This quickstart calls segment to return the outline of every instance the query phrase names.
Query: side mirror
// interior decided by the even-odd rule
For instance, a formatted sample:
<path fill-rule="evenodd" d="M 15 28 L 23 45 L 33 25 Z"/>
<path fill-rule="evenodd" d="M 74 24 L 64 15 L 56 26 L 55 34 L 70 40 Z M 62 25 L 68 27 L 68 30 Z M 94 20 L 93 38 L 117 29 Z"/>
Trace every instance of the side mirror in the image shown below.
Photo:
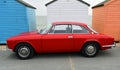
<path fill-rule="evenodd" d="M 96 34 L 93 32 L 91 32 L 91 34 Z"/>

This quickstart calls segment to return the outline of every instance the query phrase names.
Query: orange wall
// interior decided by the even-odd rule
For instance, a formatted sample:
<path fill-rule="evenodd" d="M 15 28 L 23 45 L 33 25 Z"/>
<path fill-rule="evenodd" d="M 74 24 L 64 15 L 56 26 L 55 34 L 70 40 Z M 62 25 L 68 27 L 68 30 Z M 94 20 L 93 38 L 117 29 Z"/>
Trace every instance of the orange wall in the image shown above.
<path fill-rule="evenodd" d="M 104 20 L 105 22 L 104 18 L 105 20 L 104 7 L 100 7 L 98 8 L 93 9 L 93 18 L 92 16 L 93 20 L 92 18 L 93 22 L 92 27 L 97 31 L 101 33 L 105 32 L 104 31 Z"/>
<path fill-rule="evenodd" d="M 102 33 L 110 35 L 114 37 L 116 41 L 120 41 L 120 0 L 115 0 L 117 1 L 114 1 L 102 7 L 94 8 L 93 11 L 93 28 L 94 28 L 98 31 Z M 101 22 L 102 25 L 100 25 Z M 104 14 L 106 15 L 103 15 Z"/>
<path fill-rule="evenodd" d="M 108 34 L 114 36 L 116 41 L 120 41 L 120 0 L 116 0 L 118 1 L 115 1 L 112 3 L 108 5 L 106 11 L 107 9 L 107 22 L 106 20 L 107 23 L 105 25 L 106 30 L 104 31 Z"/>

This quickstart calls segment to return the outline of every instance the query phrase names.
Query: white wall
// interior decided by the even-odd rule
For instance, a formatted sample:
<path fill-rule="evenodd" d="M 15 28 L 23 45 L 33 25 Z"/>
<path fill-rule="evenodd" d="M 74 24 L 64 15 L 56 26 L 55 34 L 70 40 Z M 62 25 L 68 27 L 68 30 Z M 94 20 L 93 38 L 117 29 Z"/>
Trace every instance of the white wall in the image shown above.
<path fill-rule="evenodd" d="M 38 30 L 40 30 L 42 26 L 46 25 L 47 23 L 47 16 L 36 16 L 37 29 Z"/>
<path fill-rule="evenodd" d="M 91 25 L 90 15 L 89 17 L 88 13 L 89 7 L 86 5 L 76 0 L 59 0 L 47 6 L 47 12 L 48 16 L 47 14 L 48 18 L 47 16 L 48 22 L 49 23 L 51 23 L 57 21 L 72 21 L 79 22 L 88 23 L 86 24 Z"/>
<path fill-rule="evenodd" d="M 37 29 L 40 30 L 41 27 L 47 24 L 47 16 L 36 16 Z M 89 20 L 92 20 L 92 16 L 89 16 Z"/>

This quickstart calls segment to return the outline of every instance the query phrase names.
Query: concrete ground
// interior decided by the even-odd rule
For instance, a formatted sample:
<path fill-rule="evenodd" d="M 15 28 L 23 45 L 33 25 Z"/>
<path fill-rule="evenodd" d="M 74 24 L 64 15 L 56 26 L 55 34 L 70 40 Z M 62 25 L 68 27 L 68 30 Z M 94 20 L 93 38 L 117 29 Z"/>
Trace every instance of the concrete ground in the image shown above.
<path fill-rule="evenodd" d="M 120 68 L 120 44 L 117 44 L 117 47 L 109 50 L 103 51 L 100 52 L 97 57 L 91 58 L 84 57 L 80 55 L 78 54 L 80 53 L 64 53 L 58 54 L 60 53 L 52 54 L 41 54 L 37 55 L 33 58 L 28 60 L 21 60 L 17 59 L 14 53 L 7 49 L 6 48 L 5 46 L 0 46 L 0 70 L 119 70 Z"/>

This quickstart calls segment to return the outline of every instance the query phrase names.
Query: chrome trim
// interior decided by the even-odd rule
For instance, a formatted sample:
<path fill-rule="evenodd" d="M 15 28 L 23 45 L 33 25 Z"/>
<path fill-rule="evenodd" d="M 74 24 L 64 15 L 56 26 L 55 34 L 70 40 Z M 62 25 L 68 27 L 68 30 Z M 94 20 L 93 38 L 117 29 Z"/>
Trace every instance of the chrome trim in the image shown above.
<path fill-rule="evenodd" d="M 116 43 L 114 41 L 114 44 L 110 45 L 105 45 L 101 47 L 105 48 L 114 47 L 116 47 Z"/>
<path fill-rule="evenodd" d="M 68 38 L 73 38 L 73 36 L 68 36 Z"/>

